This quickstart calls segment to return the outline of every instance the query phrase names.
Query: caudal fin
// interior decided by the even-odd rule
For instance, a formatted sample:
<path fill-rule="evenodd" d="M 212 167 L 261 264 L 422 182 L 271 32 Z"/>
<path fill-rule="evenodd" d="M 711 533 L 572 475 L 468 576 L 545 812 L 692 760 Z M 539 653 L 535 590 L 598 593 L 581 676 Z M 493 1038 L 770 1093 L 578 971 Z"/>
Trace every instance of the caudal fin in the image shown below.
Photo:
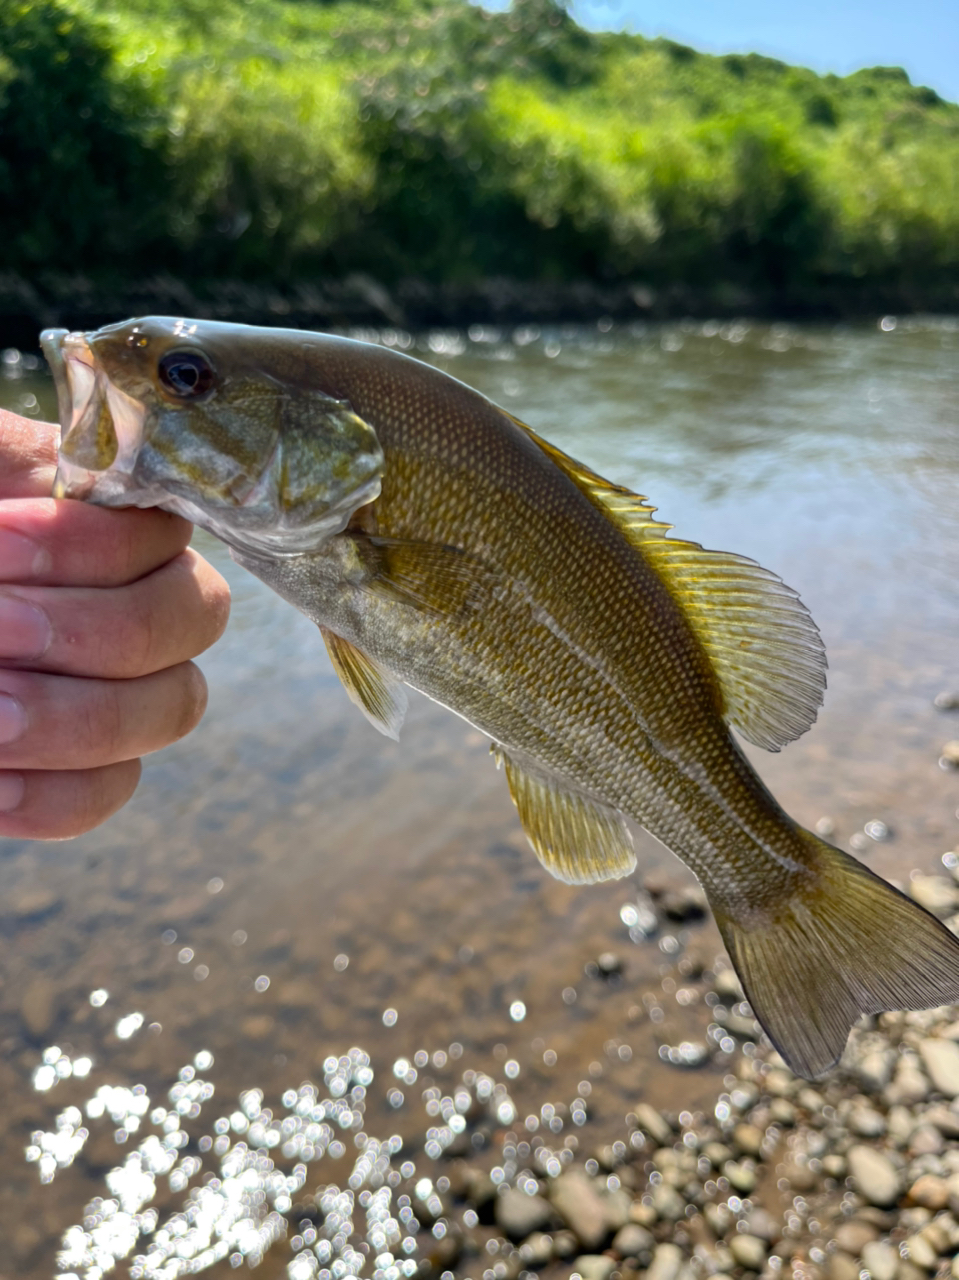
<path fill-rule="evenodd" d="M 837 1064 L 851 1028 L 862 1013 L 930 1008 L 959 1001 L 959 940 L 936 918 L 852 858 L 806 831 L 801 837 L 811 844 L 820 874 L 816 883 L 790 899 L 777 914 L 761 924 L 738 922 L 720 908 L 715 913 L 725 944 L 756 1018 L 792 1071 L 810 1080 Z"/>

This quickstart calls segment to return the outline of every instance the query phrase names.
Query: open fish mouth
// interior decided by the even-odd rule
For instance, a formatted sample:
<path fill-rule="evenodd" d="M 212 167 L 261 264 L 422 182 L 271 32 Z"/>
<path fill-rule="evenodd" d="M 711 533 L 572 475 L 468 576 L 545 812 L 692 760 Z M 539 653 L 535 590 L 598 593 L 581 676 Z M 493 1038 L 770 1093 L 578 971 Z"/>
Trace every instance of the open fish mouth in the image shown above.
<path fill-rule="evenodd" d="M 164 495 L 159 491 L 148 494 L 140 489 L 133 473 L 144 434 L 146 406 L 115 387 L 95 359 L 86 334 L 62 330 L 45 330 L 40 343 L 55 380 L 62 438 L 52 496 L 91 500 L 100 505 L 161 506 Z"/>
<path fill-rule="evenodd" d="M 158 507 L 185 517 L 248 555 L 285 556 L 308 554 L 344 528 L 354 510 L 379 496 L 384 456 L 374 433 L 347 405 L 313 389 L 297 388 L 295 395 L 270 378 L 231 365 L 228 326 L 154 318 L 86 333 L 51 328 L 40 339 L 57 388 L 61 438 L 53 495 L 113 507 Z M 213 378 L 213 367 L 203 353 L 204 336 L 214 351 L 213 359 L 230 368 L 210 394 L 196 394 L 184 383 L 173 396 L 161 386 L 165 359 L 185 375 L 201 366 Z"/>

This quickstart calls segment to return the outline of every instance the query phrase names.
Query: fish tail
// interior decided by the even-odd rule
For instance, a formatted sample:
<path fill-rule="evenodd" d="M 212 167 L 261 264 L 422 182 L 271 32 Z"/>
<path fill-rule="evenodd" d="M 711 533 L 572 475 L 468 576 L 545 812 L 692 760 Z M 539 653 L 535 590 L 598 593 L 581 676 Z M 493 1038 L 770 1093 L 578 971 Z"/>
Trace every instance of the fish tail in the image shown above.
<path fill-rule="evenodd" d="M 860 1015 L 892 1010 L 917 1010 L 959 1002 L 959 941 L 939 920 L 848 855 L 803 829 L 797 830 L 816 875 L 776 909 L 738 918 L 727 903 L 713 907 L 723 938 L 753 1012 L 781 1056 L 796 1074 L 813 1080 L 838 1063 L 850 1029 Z"/>

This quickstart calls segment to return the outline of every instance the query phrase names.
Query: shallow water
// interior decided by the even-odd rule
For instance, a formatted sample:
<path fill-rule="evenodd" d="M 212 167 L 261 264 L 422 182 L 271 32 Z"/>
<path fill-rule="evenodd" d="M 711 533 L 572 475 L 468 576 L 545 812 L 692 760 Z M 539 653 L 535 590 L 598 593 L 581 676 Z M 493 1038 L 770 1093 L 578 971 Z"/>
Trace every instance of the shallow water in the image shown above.
<path fill-rule="evenodd" d="M 670 1065 L 659 1049 L 703 1036 L 712 1015 L 685 974 L 720 951 L 711 922 L 642 934 L 644 875 L 686 883 L 686 871 L 650 840 L 640 839 L 638 875 L 628 882 L 576 890 L 549 880 L 528 850 L 484 739 L 443 709 L 415 698 L 399 746 L 375 734 L 340 691 L 314 628 L 231 563 L 218 543 L 196 538 L 234 585 L 234 611 L 227 637 L 201 661 L 211 686 L 210 712 L 193 737 L 149 761 L 136 799 L 102 830 L 63 845 L 0 842 L 0 1277 L 51 1277 L 56 1246 L 141 1135 L 114 1142 L 115 1123 L 96 1128 L 75 1162 L 44 1185 L 23 1151 L 70 1103 L 81 1107 L 101 1084 L 143 1085 L 155 1106 L 200 1051 L 213 1053 L 211 1117 L 231 1113 L 242 1090 L 258 1088 L 279 1112 L 281 1094 L 309 1078 L 322 1090 L 326 1059 L 360 1046 L 374 1071 L 361 1123 L 368 1135 L 404 1137 L 403 1154 L 434 1178 L 442 1167 L 425 1153 L 424 1088 L 450 1093 L 465 1069 L 484 1072 L 509 1090 L 502 1123 L 517 1128 L 551 1102 L 582 1144 L 628 1139 L 627 1113 L 643 1099 L 672 1110 L 711 1106 L 728 1061 L 721 1050 L 695 1071 Z M 830 659 L 829 689 L 819 724 L 779 756 L 749 753 L 786 808 L 807 826 L 829 817 L 838 841 L 890 877 L 933 868 L 959 840 L 959 773 L 939 769 L 941 743 L 959 736 L 959 718 L 935 711 L 933 696 L 959 686 L 959 325 L 919 320 L 866 328 L 702 324 L 622 329 L 364 335 L 404 346 L 478 388 L 599 471 L 649 496 L 683 536 L 755 557 L 799 590 L 821 627 Z M 0 402 L 20 411 L 54 414 L 50 382 L 7 358 Z M 90 1074 L 39 1092 L 32 1083 L 44 1049 L 56 1045 L 66 1056 L 93 1058 Z M 291 1253 L 282 1241 L 267 1253 L 260 1275 L 285 1274 Z M 613 950 L 623 972 L 609 981 L 583 968 Z M 348 1178 L 354 1155 L 323 1160 L 323 1181 Z M 120 1017 L 140 1011 L 145 1025 L 125 1040 L 114 1031 Z M 867 820 L 884 821 L 893 837 L 877 844 L 862 833 Z M 588 1095 L 585 1126 L 561 1109 Z M 174 1200 L 165 1177 L 156 1201 L 163 1215 Z"/>

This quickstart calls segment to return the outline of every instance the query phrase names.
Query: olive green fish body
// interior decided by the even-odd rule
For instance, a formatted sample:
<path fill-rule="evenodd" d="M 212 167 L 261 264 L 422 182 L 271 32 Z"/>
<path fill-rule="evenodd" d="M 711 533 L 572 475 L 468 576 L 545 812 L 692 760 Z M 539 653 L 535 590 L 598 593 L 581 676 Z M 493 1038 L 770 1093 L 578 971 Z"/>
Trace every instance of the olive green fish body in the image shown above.
<path fill-rule="evenodd" d="M 805 1076 L 819 1075 L 838 1059 L 853 1021 L 863 1012 L 935 1006 L 959 998 L 959 944 L 938 921 L 845 855 L 795 824 L 768 793 L 730 731 L 775 751 L 810 727 L 823 696 L 825 661 L 819 634 L 795 593 L 754 562 L 676 539 L 645 500 L 591 472 L 464 384 L 399 353 L 336 337 L 153 318 L 82 335 L 50 334 L 44 340 L 58 382 L 64 431 L 58 492 L 114 504 L 164 505 L 226 538 L 236 559 L 319 624 L 332 661 L 350 696 L 380 730 L 397 737 L 408 684 L 458 713 L 490 737 L 532 849 L 552 873 L 574 884 L 622 876 L 636 865 L 626 817 L 636 821 L 687 862 L 702 882 L 754 1012 L 788 1063 Z"/>

